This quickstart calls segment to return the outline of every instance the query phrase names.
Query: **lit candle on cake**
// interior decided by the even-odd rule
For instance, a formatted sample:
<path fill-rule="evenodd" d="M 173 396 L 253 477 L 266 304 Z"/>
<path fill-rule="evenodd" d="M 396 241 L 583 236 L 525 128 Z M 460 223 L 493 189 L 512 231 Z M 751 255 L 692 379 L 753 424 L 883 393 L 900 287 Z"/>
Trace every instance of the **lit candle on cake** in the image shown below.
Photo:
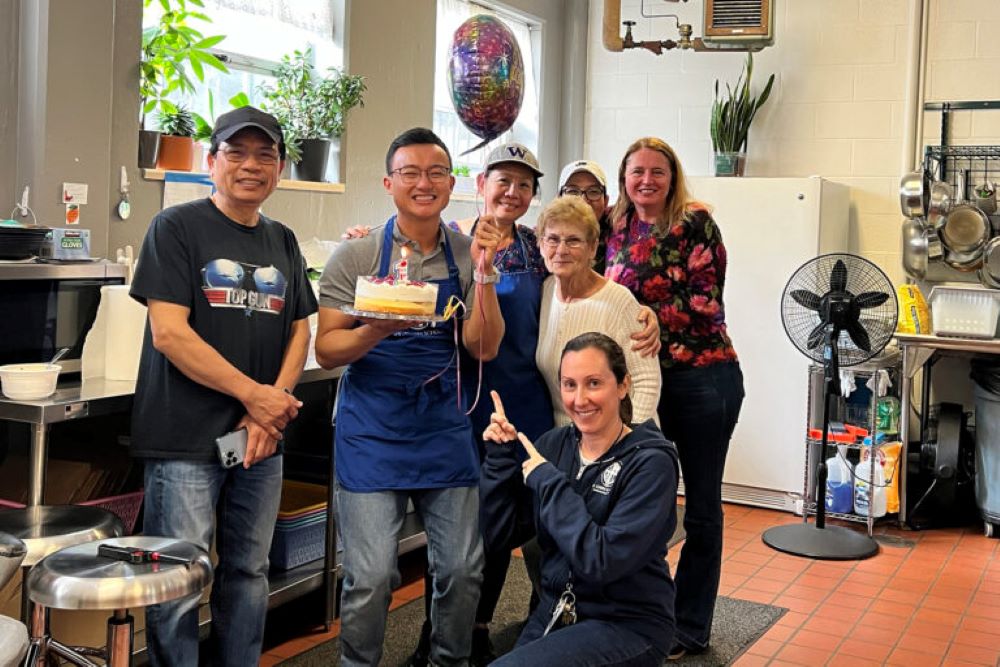
<path fill-rule="evenodd" d="M 396 264 L 396 268 L 395 272 L 397 280 L 401 282 L 406 282 L 408 279 L 408 264 L 407 259 L 408 250 L 406 246 L 401 247 L 402 259 Z"/>

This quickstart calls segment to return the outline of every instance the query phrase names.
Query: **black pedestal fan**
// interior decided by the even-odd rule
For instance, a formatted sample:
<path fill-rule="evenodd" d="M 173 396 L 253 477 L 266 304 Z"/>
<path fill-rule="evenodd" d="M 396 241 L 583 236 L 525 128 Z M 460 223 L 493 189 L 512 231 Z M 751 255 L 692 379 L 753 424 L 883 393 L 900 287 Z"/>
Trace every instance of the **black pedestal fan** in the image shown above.
<path fill-rule="evenodd" d="M 824 366 L 824 393 L 822 449 L 815 471 L 816 515 L 814 524 L 808 523 L 808 514 L 802 523 L 778 526 L 765 531 L 762 538 L 766 545 L 785 553 L 819 559 L 852 560 L 870 557 L 879 551 L 877 543 L 868 536 L 840 526 L 827 526 L 825 520 L 825 491 L 828 472 L 824 458 L 828 443 L 831 401 L 840 394 L 839 367 L 863 363 L 878 354 L 886 345 L 895 331 L 897 320 L 897 303 L 891 281 L 879 268 L 863 258 L 848 254 L 827 254 L 810 260 L 797 269 L 788 282 L 782 294 L 781 309 L 782 322 L 789 339 L 803 354 Z"/>

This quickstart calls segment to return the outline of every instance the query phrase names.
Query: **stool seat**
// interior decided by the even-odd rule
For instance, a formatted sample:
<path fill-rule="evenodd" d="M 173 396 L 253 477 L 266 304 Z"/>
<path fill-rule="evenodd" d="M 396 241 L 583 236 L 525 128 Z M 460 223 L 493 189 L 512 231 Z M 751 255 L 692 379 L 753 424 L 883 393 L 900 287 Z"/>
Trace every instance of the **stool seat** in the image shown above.
<path fill-rule="evenodd" d="M 191 543 L 167 537 L 132 536 L 114 538 L 85 543 L 63 549 L 43 559 L 31 571 L 28 578 L 28 590 L 31 601 L 48 608 L 84 610 L 114 610 L 148 606 L 198 593 L 212 582 L 213 572 L 208 553 Z M 132 547 L 191 560 L 191 565 L 167 563 L 130 563 L 98 556 L 98 546 L 104 543 Z"/>
<path fill-rule="evenodd" d="M 4 616 L 0 616 L 0 665 L 8 666 L 20 664 L 21 660 L 29 648 L 29 637 L 25 625 L 11 618 Z"/>
<path fill-rule="evenodd" d="M 10 579 L 20 566 L 27 552 L 27 547 L 22 541 L 13 536 L 6 533 L 0 532 L 0 588 L 2 588 Z"/>
<path fill-rule="evenodd" d="M 28 549 L 22 566 L 31 566 L 50 554 L 66 547 L 90 541 L 121 535 L 125 529 L 120 519 L 109 511 L 96 507 L 68 505 L 43 506 L 0 510 L 0 532 L 7 533 L 23 541 Z"/>

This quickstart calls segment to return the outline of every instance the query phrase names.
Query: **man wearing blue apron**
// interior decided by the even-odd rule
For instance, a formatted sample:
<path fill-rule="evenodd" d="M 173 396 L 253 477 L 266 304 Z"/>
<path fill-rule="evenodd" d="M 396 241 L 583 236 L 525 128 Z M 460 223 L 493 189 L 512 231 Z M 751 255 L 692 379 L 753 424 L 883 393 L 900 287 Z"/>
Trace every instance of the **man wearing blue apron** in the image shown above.
<path fill-rule="evenodd" d="M 316 343 L 316 359 L 325 369 L 349 364 L 341 380 L 336 416 L 335 441 L 338 522 L 344 548 L 344 579 L 341 607 L 342 666 L 379 664 L 391 590 L 400 584 L 396 561 L 398 535 L 410 499 L 421 516 L 427 534 L 429 567 L 434 574 L 432 660 L 437 665 L 462 665 L 468 662 L 473 617 L 478 599 L 483 555 L 478 523 L 478 459 L 471 424 L 459 399 L 455 319 L 431 326 L 348 315 L 339 308 L 352 305 L 357 276 L 390 274 L 406 246 L 409 278 L 438 284 L 438 315 L 452 296 L 469 305 L 460 329 L 462 344 L 473 357 L 488 360 L 496 355 L 504 330 L 494 285 L 496 276 L 492 260 L 501 235 L 494 224 L 480 224 L 473 239 L 446 228 L 439 220 L 454 184 L 449 151 L 432 131 L 415 127 L 396 138 L 387 152 L 384 185 L 396 205 L 396 214 L 365 238 L 340 244 L 328 262 L 320 282 L 320 312 Z"/>

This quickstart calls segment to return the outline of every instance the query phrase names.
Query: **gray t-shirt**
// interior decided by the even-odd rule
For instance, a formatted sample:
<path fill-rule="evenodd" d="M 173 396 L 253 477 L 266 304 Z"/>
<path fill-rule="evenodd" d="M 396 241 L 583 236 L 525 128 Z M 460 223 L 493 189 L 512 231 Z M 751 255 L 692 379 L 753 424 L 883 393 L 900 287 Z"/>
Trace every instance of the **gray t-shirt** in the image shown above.
<path fill-rule="evenodd" d="M 321 307 L 337 308 L 353 305 L 357 276 L 377 275 L 381 259 L 385 228 L 384 224 L 372 229 L 366 237 L 342 242 L 329 258 L 319 282 L 320 290 L 319 303 Z M 473 270 L 471 252 L 471 238 L 442 225 L 437 247 L 427 256 L 422 253 L 418 244 L 402 234 L 397 223 L 394 227 L 391 266 L 401 259 L 401 248 L 404 243 L 408 248 L 408 277 L 412 280 L 441 280 L 449 277 L 444 249 L 444 234 L 449 238 L 454 260 L 459 270 L 459 278 L 464 301 L 467 306 L 466 317 L 471 313 L 474 294 Z"/>

